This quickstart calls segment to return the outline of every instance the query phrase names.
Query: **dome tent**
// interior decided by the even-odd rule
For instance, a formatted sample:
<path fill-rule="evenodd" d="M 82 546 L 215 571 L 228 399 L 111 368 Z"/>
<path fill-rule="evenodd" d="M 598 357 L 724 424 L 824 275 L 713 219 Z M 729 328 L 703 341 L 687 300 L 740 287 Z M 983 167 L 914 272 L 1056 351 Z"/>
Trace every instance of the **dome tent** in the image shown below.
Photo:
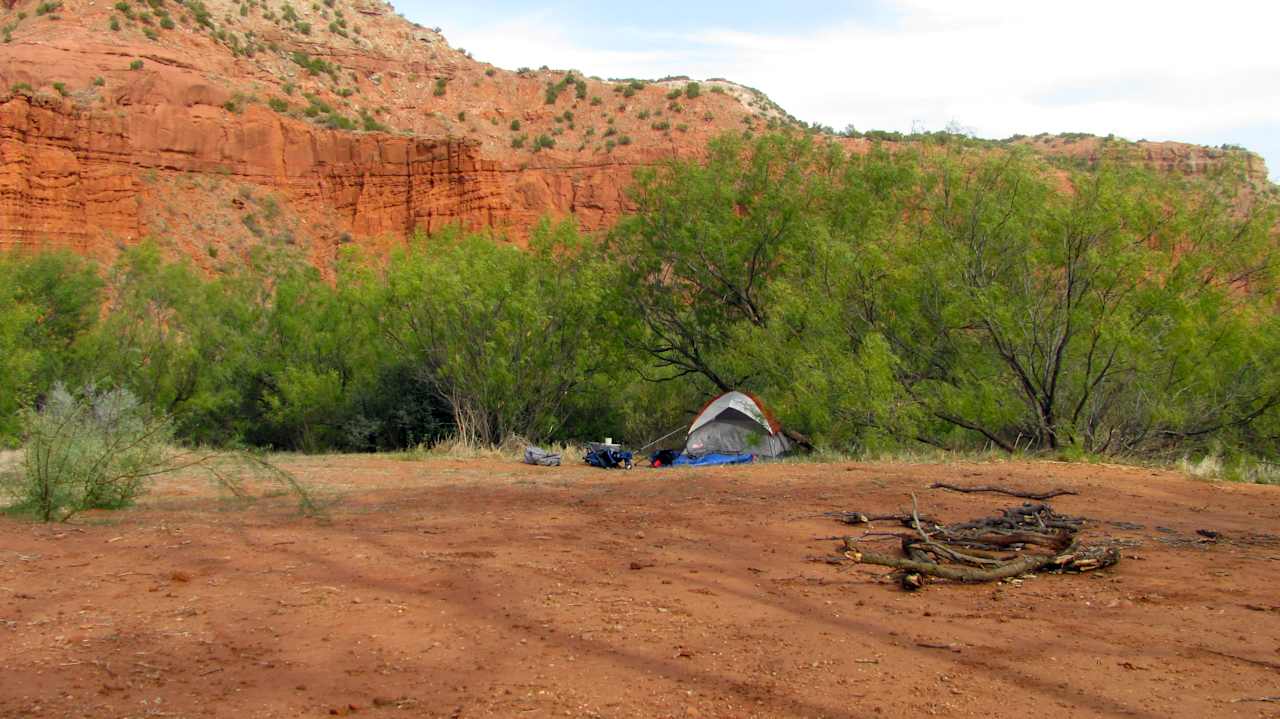
<path fill-rule="evenodd" d="M 684 455 L 694 458 L 716 455 L 755 455 L 761 457 L 778 457 L 791 449 L 791 444 L 782 431 L 780 424 L 754 396 L 740 391 L 730 391 L 710 401 L 697 416 L 688 430 Z"/>

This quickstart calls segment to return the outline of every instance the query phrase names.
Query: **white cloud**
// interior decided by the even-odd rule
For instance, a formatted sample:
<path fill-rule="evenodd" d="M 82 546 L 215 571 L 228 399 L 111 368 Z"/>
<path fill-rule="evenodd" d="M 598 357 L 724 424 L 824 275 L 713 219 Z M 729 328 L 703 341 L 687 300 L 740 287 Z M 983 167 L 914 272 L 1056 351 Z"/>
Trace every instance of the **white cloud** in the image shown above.
<path fill-rule="evenodd" d="M 723 76 L 763 90 L 799 118 L 839 127 L 852 123 L 861 129 L 941 128 L 954 119 L 983 136 L 1000 137 L 1016 133 L 1079 131 L 1214 143 L 1232 141 L 1237 128 L 1280 127 L 1280 53 L 1274 52 L 1272 40 L 1280 21 L 1280 4 L 1228 0 L 1206 3 L 1082 0 L 1071 4 L 1028 0 L 981 0 L 961 3 L 924 0 L 891 0 L 899 20 L 865 25 L 848 19 L 802 33 L 750 33 L 724 28 L 699 28 L 685 34 L 649 34 L 626 28 L 597 29 L 576 27 L 561 14 L 533 13 L 494 24 L 444 28 L 452 42 L 505 67 L 549 65 L 604 76 Z M 614 49 L 621 44 L 643 50 Z M 1270 164 L 1280 171 L 1280 157 Z"/>

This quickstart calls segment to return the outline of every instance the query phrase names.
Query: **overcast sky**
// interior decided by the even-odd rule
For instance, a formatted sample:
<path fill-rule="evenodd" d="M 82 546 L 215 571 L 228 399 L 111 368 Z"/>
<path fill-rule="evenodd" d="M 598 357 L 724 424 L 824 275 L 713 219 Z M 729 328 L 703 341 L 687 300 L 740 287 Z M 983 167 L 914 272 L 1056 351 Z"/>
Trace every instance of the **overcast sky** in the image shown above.
<path fill-rule="evenodd" d="M 955 122 L 983 137 L 1079 131 L 1141 139 L 1241 144 L 1265 156 L 1273 179 L 1280 178 L 1280 60 L 1274 44 L 1280 5 L 1269 0 L 1163 1 L 912 0 L 812 1 L 804 3 L 646 0 L 627 2 L 472 0 L 456 3 L 398 0 L 397 9 L 424 26 L 439 26 L 451 44 L 506 69 L 546 65 L 606 77 L 724 77 L 762 90 L 799 119 L 840 129 L 937 130 Z"/>

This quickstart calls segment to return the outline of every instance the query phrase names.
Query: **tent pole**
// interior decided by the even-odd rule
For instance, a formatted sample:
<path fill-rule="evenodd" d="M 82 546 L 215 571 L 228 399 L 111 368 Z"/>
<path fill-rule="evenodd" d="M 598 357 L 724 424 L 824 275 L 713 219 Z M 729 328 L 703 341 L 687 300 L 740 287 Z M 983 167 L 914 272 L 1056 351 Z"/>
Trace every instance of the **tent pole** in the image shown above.
<path fill-rule="evenodd" d="M 676 434 L 685 428 L 681 427 L 649 443 L 642 447 L 636 451 L 642 452 L 656 444 Z"/>

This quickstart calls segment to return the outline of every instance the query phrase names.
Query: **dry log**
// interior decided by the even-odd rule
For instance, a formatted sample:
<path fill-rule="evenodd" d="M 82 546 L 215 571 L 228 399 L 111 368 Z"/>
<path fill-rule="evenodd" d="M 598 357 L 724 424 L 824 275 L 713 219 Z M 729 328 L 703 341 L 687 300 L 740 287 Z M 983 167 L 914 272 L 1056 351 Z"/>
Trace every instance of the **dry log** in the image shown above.
<path fill-rule="evenodd" d="M 996 493 L 1026 499 L 1045 501 L 1059 496 L 1078 495 L 1078 492 L 1062 489 L 1057 489 L 1040 493 L 1013 490 L 987 485 L 968 487 L 962 487 L 945 483 L 935 483 L 930 486 L 931 489 L 943 489 L 963 493 Z"/>
<path fill-rule="evenodd" d="M 1039 570 L 1045 567 L 1061 563 L 1057 555 L 1026 555 L 998 566 L 985 568 L 955 565 L 947 565 L 892 556 L 880 553 L 860 551 L 851 546 L 844 556 L 856 563 L 872 564 L 894 568 L 908 572 L 957 581 L 975 583 L 996 581 Z"/>
<path fill-rule="evenodd" d="M 1116 564 L 1120 558 L 1119 550 L 1112 544 L 1083 547 L 1077 543 L 1076 535 L 1085 525 L 1085 520 L 1058 514 L 1047 503 L 1027 504 L 1002 510 L 998 515 L 950 525 L 921 520 L 917 500 L 913 493 L 911 515 L 887 515 L 912 529 L 911 533 L 875 533 L 878 537 L 899 539 L 902 556 L 862 550 L 869 535 L 842 538 L 842 559 L 893 568 L 893 574 L 905 589 L 914 590 L 923 586 L 929 577 L 965 582 L 987 582 L 1010 578 L 1029 572 L 1086 572 Z M 868 520 L 862 513 L 838 513 L 833 515 L 860 525 Z"/>

